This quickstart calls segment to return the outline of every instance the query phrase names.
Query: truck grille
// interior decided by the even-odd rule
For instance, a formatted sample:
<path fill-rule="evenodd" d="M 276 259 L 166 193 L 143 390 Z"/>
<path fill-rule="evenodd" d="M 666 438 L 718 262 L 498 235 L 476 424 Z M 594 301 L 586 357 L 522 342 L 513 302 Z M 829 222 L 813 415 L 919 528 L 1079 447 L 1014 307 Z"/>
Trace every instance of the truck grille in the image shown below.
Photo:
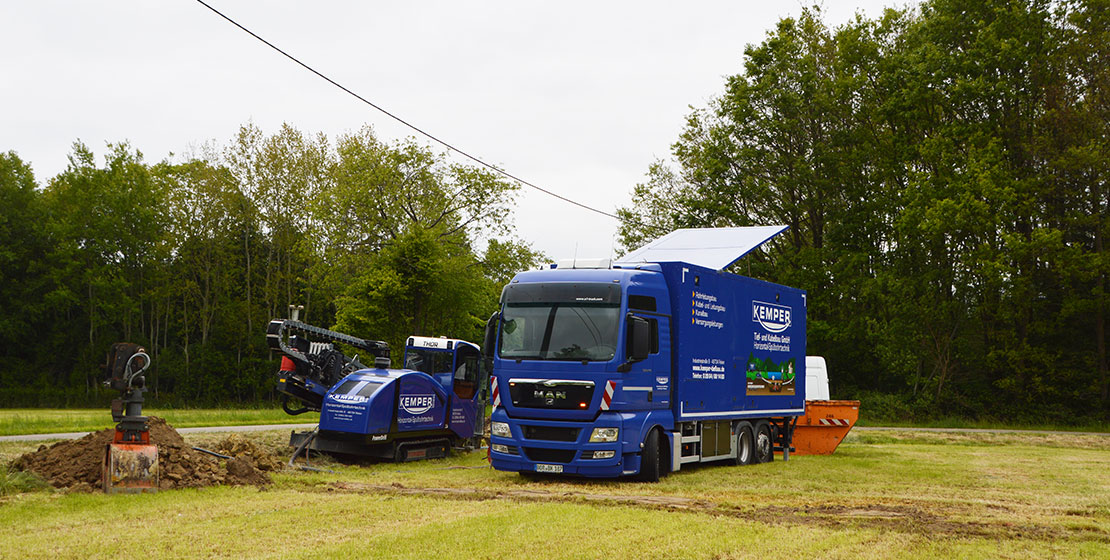
<path fill-rule="evenodd" d="M 524 438 L 532 440 L 540 440 L 566 442 L 576 442 L 581 428 L 570 428 L 554 427 L 534 426 L 524 425 L 523 430 Z"/>
<path fill-rule="evenodd" d="M 509 379 L 509 386 L 510 396 L 514 406 L 528 408 L 565 409 L 584 409 L 593 399 L 595 384 L 591 381 L 547 379 Z"/>
<path fill-rule="evenodd" d="M 576 451 L 572 450 L 538 448 L 524 447 L 523 450 L 528 459 L 532 461 L 550 463 L 570 463 L 574 459 Z"/>

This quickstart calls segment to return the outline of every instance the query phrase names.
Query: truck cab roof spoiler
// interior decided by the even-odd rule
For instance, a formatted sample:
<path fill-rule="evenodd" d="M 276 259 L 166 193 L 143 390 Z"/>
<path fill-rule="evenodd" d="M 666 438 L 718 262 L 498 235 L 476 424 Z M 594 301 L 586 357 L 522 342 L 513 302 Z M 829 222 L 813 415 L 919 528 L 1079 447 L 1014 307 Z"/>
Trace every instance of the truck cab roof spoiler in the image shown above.
<path fill-rule="evenodd" d="M 684 262 L 716 270 L 723 270 L 750 252 L 788 228 L 786 225 L 758 226 L 722 228 L 700 228 L 678 229 L 643 246 L 634 250 L 620 258 L 614 264 L 632 266 L 644 263 Z"/>

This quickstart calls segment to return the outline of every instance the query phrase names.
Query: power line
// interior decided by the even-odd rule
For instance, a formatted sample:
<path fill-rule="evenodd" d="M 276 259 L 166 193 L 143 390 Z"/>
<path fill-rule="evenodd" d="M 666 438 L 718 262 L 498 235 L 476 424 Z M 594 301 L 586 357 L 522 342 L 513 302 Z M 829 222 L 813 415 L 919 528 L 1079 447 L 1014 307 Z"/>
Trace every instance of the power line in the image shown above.
<path fill-rule="evenodd" d="M 476 163 L 514 181 L 576 206 L 617 220 L 624 221 L 618 216 L 576 201 L 543 188 L 516 176 L 494 165 L 488 163 L 460 149 L 414 125 L 365 98 L 318 71 L 245 27 L 202 0 L 196 0 L 202 5 L 248 34 L 302 67 L 341 90 L 414 131 Z"/>

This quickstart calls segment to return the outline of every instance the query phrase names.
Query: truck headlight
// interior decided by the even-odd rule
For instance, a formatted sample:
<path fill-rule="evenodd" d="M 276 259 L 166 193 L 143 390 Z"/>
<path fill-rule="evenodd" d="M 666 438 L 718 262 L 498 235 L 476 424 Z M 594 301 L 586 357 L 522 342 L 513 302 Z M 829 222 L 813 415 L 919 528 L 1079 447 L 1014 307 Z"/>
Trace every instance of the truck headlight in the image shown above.
<path fill-rule="evenodd" d="M 600 427 L 594 429 L 589 440 L 591 442 L 614 442 L 618 440 L 619 428 L 613 427 L 604 428 Z"/>
<path fill-rule="evenodd" d="M 506 437 L 511 437 L 510 429 L 508 424 L 504 422 L 491 422 L 491 433 L 493 436 Z"/>

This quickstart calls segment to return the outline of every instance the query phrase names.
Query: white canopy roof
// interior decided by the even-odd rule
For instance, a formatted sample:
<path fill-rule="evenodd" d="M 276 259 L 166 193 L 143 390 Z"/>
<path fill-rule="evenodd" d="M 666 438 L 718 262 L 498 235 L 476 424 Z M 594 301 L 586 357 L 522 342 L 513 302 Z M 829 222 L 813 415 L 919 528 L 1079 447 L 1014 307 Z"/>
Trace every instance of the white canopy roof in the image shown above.
<path fill-rule="evenodd" d="M 617 260 L 618 264 L 632 265 L 641 263 L 686 262 L 711 269 L 722 270 L 738 260 L 751 251 L 789 227 L 785 225 L 742 227 L 682 229 L 676 230 L 625 255 Z"/>

